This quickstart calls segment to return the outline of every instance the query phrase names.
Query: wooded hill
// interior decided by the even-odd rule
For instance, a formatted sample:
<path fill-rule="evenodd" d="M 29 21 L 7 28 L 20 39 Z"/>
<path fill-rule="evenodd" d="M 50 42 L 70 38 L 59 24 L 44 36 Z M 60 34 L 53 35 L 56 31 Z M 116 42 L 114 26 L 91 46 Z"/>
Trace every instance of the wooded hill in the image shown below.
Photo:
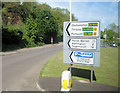
<path fill-rule="evenodd" d="M 3 51 L 5 51 L 15 47 L 15 48 L 28 47 L 41 46 L 41 45 L 50 43 L 51 37 L 53 37 L 54 44 L 60 41 L 62 41 L 63 37 L 63 22 L 65 21 L 69 21 L 69 11 L 66 9 L 62 9 L 58 7 L 56 8 L 51 8 L 49 5 L 45 4 L 40 4 L 36 2 L 23 2 L 21 5 L 20 2 L 3 2 L 2 5 L 2 41 L 2 45 Z M 77 19 L 75 19 L 74 15 L 72 16 L 74 21 L 77 21 Z"/>

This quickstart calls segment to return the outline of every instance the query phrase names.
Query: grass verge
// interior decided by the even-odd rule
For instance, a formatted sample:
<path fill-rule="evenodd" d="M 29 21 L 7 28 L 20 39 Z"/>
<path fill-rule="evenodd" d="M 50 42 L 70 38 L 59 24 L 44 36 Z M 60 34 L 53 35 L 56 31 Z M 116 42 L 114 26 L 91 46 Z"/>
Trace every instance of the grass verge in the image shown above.
<path fill-rule="evenodd" d="M 92 68 L 94 69 L 94 82 L 110 85 L 114 86 L 118 86 L 118 48 L 112 48 L 106 47 L 108 48 L 101 47 L 101 54 L 100 63 L 100 67 L 96 67 Z M 63 52 L 62 52 L 58 53 L 58 54 L 54 56 L 49 60 L 48 61 L 43 68 L 40 73 L 40 76 L 45 77 L 61 77 L 63 71 L 68 69 L 69 65 L 70 64 L 64 63 L 63 62 Z M 90 79 L 90 72 L 91 68 L 90 66 L 78 65 L 73 65 L 72 70 L 72 77 L 76 79 L 80 79 L 89 81 Z"/>

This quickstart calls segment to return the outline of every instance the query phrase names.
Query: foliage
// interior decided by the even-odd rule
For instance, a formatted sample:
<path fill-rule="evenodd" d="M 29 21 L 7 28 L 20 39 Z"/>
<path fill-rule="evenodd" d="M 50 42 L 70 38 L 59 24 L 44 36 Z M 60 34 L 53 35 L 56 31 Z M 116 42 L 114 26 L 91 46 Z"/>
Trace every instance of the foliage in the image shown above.
<path fill-rule="evenodd" d="M 106 31 L 107 37 L 108 42 L 113 42 L 113 36 L 114 34 L 113 30 L 110 29 Z"/>
<path fill-rule="evenodd" d="M 18 24 L 13 26 L 14 25 L 8 24 L 8 26 L 7 27 L 3 26 L 2 27 L 2 39 L 4 44 L 10 44 L 15 43 L 13 44 L 18 44 L 22 39 L 23 31 L 22 33 L 23 29 L 22 26 L 23 28 L 23 24 L 21 23 Z"/>
<path fill-rule="evenodd" d="M 118 35 L 119 37 L 118 30 L 118 26 L 114 23 L 111 24 L 107 26 L 109 27 L 105 28 L 104 32 L 105 31 L 107 35 L 107 39 L 108 43 L 113 42 L 117 43 L 119 46 Z"/>
<path fill-rule="evenodd" d="M 23 2 L 22 4 L 19 2 L 2 2 L 2 11 L 1 9 L 2 15 L 2 30 L 3 38 L 2 36 L 3 41 L 3 45 L 9 45 L 21 44 L 21 43 L 26 47 L 30 47 L 42 45 L 45 43 L 50 43 L 50 40 L 52 36 L 54 40 L 54 43 L 56 43 L 60 41 L 62 41 L 63 35 L 63 22 L 65 21 L 69 21 L 69 12 L 68 10 L 63 8 L 64 9 L 58 8 L 51 8 L 49 5 L 45 4 L 39 4 L 35 2 Z M 73 20 L 76 20 L 74 16 L 73 14 Z"/>
<path fill-rule="evenodd" d="M 107 26 L 107 29 L 110 29 L 117 33 L 118 33 L 118 26 L 114 23 L 110 24 Z"/>
<path fill-rule="evenodd" d="M 19 13 L 25 23 L 26 20 L 29 16 L 30 13 L 35 19 L 36 15 L 35 12 L 36 12 L 35 8 L 36 9 L 35 5 L 36 7 L 37 3 L 35 2 L 24 2 L 22 3 L 24 4 L 20 5 L 20 9 Z"/>
<path fill-rule="evenodd" d="M 104 39 L 104 36 L 105 32 L 101 31 L 101 39 Z"/>
<path fill-rule="evenodd" d="M 5 1 L 3 4 L 4 6 L 2 10 L 2 12 L 3 16 L 2 14 L 3 24 L 7 25 L 8 23 L 8 22 L 13 25 L 13 24 L 17 24 L 18 21 L 22 19 L 21 18 L 19 14 L 19 3 L 18 2 L 12 3 L 14 2 L 7 3 L 9 2 L 5 3 Z"/>
<path fill-rule="evenodd" d="M 23 29 L 23 24 L 21 23 L 18 24 L 13 26 L 14 25 L 8 24 L 8 26 L 7 27 L 3 26 L 2 27 L 2 51 L 6 51 L 16 49 L 25 47 L 24 44 L 24 40 L 22 40 L 23 32 L 22 33 Z"/>
<path fill-rule="evenodd" d="M 42 33 L 44 42 L 46 43 L 50 43 L 52 41 L 50 40 L 52 36 L 54 39 L 54 43 L 57 42 L 57 38 L 58 26 L 57 22 L 55 18 L 50 11 L 46 10 L 41 10 L 38 15 L 37 20 L 38 21 L 36 21 L 38 25 L 39 33 Z"/>
<path fill-rule="evenodd" d="M 69 13 L 70 13 L 68 9 L 62 8 L 57 7 L 57 8 L 52 9 L 51 11 L 56 18 L 58 25 L 58 38 L 61 42 L 63 38 L 63 22 L 65 21 L 69 21 L 70 20 L 69 17 Z M 73 21 L 77 21 L 77 19 L 75 19 L 74 15 L 72 16 L 73 18 L 72 17 Z"/>
<path fill-rule="evenodd" d="M 38 33 L 37 24 L 34 20 L 30 14 L 29 17 L 30 18 L 27 18 L 25 26 L 25 31 L 24 32 L 23 39 L 26 39 L 27 43 L 27 47 L 31 47 L 36 46 L 37 43 L 38 45 L 38 42 L 42 42 L 42 37 L 38 34 L 36 33 Z"/>

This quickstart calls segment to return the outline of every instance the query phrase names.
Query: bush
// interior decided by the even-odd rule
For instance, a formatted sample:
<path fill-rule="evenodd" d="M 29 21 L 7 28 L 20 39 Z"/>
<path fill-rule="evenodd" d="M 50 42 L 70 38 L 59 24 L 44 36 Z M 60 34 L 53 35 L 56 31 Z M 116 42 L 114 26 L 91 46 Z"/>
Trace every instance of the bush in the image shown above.
<path fill-rule="evenodd" d="M 15 26 L 9 25 L 6 27 L 2 26 L 2 43 L 5 44 L 18 44 L 22 41 L 23 31 L 21 30 L 24 30 L 19 27 L 17 26 L 19 25 L 13 25 Z"/>

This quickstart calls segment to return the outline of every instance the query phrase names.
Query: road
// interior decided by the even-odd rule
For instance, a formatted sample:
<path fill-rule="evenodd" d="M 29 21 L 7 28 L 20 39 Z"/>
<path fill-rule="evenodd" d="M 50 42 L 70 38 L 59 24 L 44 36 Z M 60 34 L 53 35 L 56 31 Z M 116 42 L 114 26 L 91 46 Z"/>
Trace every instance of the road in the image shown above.
<path fill-rule="evenodd" d="M 6 55 L 2 57 L 2 91 L 40 91 L 39 87 L 38 89 L 36 83 L 36 81 L 37 83 L 39 78 L 40 72 L 40 71 L 44 65 L 47 61 L 49 59 L 54 55 L 61 51 L 62 51 L 62 44 L 54 44 L 56 45 L 52 45 L 45 47 L 33 49 L 29 49 L 26 51 L 18 52 L 10 55 Z"/>
<path fill-rule="evenodd" d="M 120 47 L 115 47 L 108 45 L 107 46 L 107 42 L 101 41 L 101 42 L 100 46 L 103 47 L 109 47 L 114 48 L 118 48 Z"/>

